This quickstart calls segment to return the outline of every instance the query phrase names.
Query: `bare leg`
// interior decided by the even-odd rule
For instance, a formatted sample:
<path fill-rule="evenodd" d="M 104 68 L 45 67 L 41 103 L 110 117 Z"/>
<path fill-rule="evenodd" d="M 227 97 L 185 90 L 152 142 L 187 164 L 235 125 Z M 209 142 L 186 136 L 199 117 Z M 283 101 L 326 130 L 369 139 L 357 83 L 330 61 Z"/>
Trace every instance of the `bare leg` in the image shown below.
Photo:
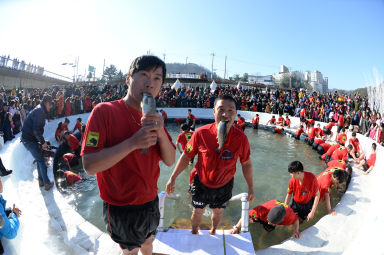
<path fill-rule="evenodd" d="M 192 234 L 198 234 L 198 232 L 199 226 L 202 220 L 203 214 L 205 210 L 205 208 L 203 209 L 198 208 L 194 208 L 193 211 L 191 218 L 192 232 Z"/>
<path fill-rule="evenodd" d="M 212 209 L 212 217 L 211 215 L 212 226 L 210 232 L 211 235 L 215 235 L 216 234 L 216 230 L 218 226 L 221 221 L 224 210 L 224 208 L 214 208 L 216 209 Z"/>
<path fill-rule="evenodd" d="M 151 236 L 147 238 L 143 245 L 141 246 L 140 250 L 143 255 L 151 255 L 152 253 L 153 248 L 152 244 L 153 240 L 153 236 L 151 234 Z"/>

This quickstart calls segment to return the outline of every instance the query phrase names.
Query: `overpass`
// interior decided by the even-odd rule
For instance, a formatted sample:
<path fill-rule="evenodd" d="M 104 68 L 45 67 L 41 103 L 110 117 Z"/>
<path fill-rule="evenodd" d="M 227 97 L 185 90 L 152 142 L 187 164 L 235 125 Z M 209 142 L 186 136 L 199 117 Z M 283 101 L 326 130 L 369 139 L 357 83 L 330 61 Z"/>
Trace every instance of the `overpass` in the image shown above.
<path fill-rule="evenodd" d="M 0 66 L 0 86 L 9 89 L 21 87 L 24 88 L 46 88 L 53 85 L 67 85 L 72 83 L 72 79 L 68 77 L 64 76 L 45 70 L 44 70 L 43 74 L 34 73 L 22 70 L 12 68 L 5 66 Z"/>

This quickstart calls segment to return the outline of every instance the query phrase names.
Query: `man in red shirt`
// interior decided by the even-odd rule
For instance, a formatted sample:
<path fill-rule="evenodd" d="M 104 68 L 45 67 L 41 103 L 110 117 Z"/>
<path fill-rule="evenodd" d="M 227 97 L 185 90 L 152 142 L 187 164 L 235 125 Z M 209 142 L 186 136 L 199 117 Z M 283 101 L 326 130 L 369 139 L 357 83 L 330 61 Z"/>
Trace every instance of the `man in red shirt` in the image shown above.
<path fill-rule="evenodd" d="M 181 155 L 185 149 L 187 142 L 191 139 L 193 132 L 190 132 L 187 124 L 186 123 L 182 123 L 181 126 L 182 133 L 179 134 L 176 141 L 176 146 L 180 153 Z M 179 144 L 180 146 L 181 144 L 181 150 L 180 148 Z"/>
<path fill-rule="evenodd" d="M 275 116 L 271 116 L 273 117 L 268 121 L 266 125 L 271 124 L 271 125 L 275 125 L 276 123 L 276 121 Z"/>
<path fill-rule="evenodd" d="M 294 136 L 298 141 L 300 139 L 300 135 L 303 133 L 305 133 L 303 127 L 303 125 L 300 125 L 300 126 L 296 131 L 294 135 Z"/>
<path fill-rule="evenodd" d="M 188 114 L 186 118 L 186 122 L 189 128 L 189 130 L 194 131 L 195 129 L 195 124 L 196 120 L 195 116 L 191 113 L 193 111 L 190 109 L 188 109 Z"/>
<path fill-rule="evenodd" d="M 64 136 L 65 141 L 66 139 L 68 146 L 72 149 L 70 150 L 74 151 L 77 156 L 80 156 L 81 146 L 80 141 L 69 131 L 65 131 Z"/>
<path fill-rule="evenodd" d="M 162 108 L 160 111 L 160 113 L 161 113 L 164 120 L 165 125 L 167 122 L 167 117 L 168 119 L 167 114 Z"/>
<path fill-rule="evenodd" d="M 291 176 L 286 197 L 284 203 L 288 205 L 292 198 L 292 201 L 290 206 L 293 210 L 299 217 L 302 222 L 306 219 L 309 221 L 313 218 L 317 208 L 320 196 L 318 183 L 316 177 L 312 173 L 308 172 L 304 172 L 304 167 L 300 161 L 292 161 L 288 167 L 288 171 Z"/>
<path fill-rule="evenodd" d="M 280 114 L 278 119 L 276 123 L 276 125 L 278 125 L 283 126 L 284 124 L 284 119 L 282 115 L 283 114 Z"/>
<path fill-rule="evenodd" d="M 290 121 L 289 117 L 287 113 L 286 118 L 284 121 L 284 126 L 288 128 L 290 128 L 291 120 Z"/>
<path fill-rule="evenodd" d="M 326 205 L 329 214 L 336 215 L 336 211 L 331 208 L 330 197 L 330 191 L 332 187 L 339 187 L 336 189 L 340 190 L 345 190 L 345 185 L 344 185 L 348 178 L 348 173 L 342 169 L 337 167 L 329 167 L 324 171 L 317 176 L 318 183 L 319 185 L 320 197 L 320 201 L 324 201 Z M 340 189 L 340 187 L 343 187 L 343 189 Z"/>
<path fill-rule="evenodd" d="M 237 125 L 244 131 L 246 126 L 245 119 L 242 117 L 241 116 L 239 113 L 237 116 Z"/>
<path fill-rule="evenodd" d="M 107 230 L 113 240 L 119 244 L 124 254 L 137 254 L 140 248 L 141 254 L 152 254 L 152 240 L 160 219 L 157 182 L 160 174 L 159 160 L 163 161 L 165 165 L 170 166 L 175 162 L 175 147 L 172 142 L 171 138 L 166 130 L 162 116 L 158 112 L 142 114 L 141 102 L 143 97 L 143 93 L 147 93 L 155 97 L 158 96 L 165 78 L 166 70 L 165 63 L 156 56 L 145 55 L 137 58 L 131 64 L 126 81 L 128 88 L 127 94 L 123 99 L 115 101 L 97 104 L 89 117 L 84 136 L 82 147 L 83 166 L 88 175 L 96 174 L 100 196 L 103 201 L 103 214 Z M 143 153 L 141 149 L 148 149 L 148 153 Z"/>
<path fill-rule="evenodd" d="M 360 145 L 358 138 L 356 138 L 356 132 L 352 132 L 352 136 L 349 140 L 349 144 L 353 144 L 352 145 L 354 149 L 356 159 L 357 158 L 364 158 L 365 156 Z"/>
<path fill-rule="evenodd" d="M 337 138 L 340 132 L 344 127 L 344 119 L 343 112 L 340 108 L 339 112 L 337 126 L 337 132 L 336 136 Z M 344 131 L 345 133 L 345 130 Z"/>
<path fill-rule="evenodd" d="M 347 139 L 347 135 L 345 133 L 345 128 L 343 128 L 342 127 L 341 132 L 337 137 L 337 142 L 342 145 L 344 146 Z"/>
<path fill-rule="evenodd" d="M 332 153 L 331 160 L 341 160 L 346 161 L 349 154 L 350 155 L 351 155 L 353 151 L 353 146 L 349 144 L 347 147 L 341 146 Z"/>
<path fill-rule="evenodd" d="M 328 138 L 331 138 L 333 134 L 332 129 L 334 125 L 335 127 L 335 123 L 332 121 L 330 122 L 325 126 L 324 125 L 323 132 L 328 136 L 330 137 Z"/>
<path fill-rule="evenodd" d="M 281 202 L 277 200 L 271 200 L 255 207 L 249 211 L 249 215 L 250 223 L 255 223 L 257 222 L 263 225 L 264 229 L 268 232 L 274 231 L 276 225 L 280 225 L 285 226 L 293 225 L 293 237 L 298 238 L 302 237 L 299 231 L 299 221 L 298 217 L 294 212 L 288 205 Z M 231 231 L 231 234 L 236 234 L 240 232 L 241 227 L 242 223 L 240 218 L 238 223 L 234 227 Z"/>
<path fill-rule="evenodd" d="M 184 152 L 179 159 L 173 172 L 166 186 L 166 191 L 169 195 L 174 192 L 176 179 L 179 174 L 187 167 L 191 158 L 198 154 L 198 159 L 195 166 L 196 172 L 191 189 L 193 212 L 191 217 L 192 233 L 197 234 L 203 215 L 206 206 L 209 205 L 212 210 L 212 226 L 209 234 L 215 235 L 217 227 L 221 221 L 223 212 L 226 207 L 229 200 L 232 196 L 233 181 L 236 170 L 236 163 L 239 158 L 242 166 L 243 174 L 248 186 L 248 200 L 252 201 L 254 197 L 253 184 L 253 172 L 252 162 L 250 158 L 250 148 L 247 136 L 240 129 L 233 127 L 236 115 L 236 104 L 234 99 L 229 95 L 221 95 L 215 100 L 213 112 L 215 119 L 215 123 L 209 124 L 202 127 L 195 131 Z M 218 134 L 218 128 L 222 126 L 221 121 L 227 122 L 225 133 L 228 133 L 226 138 L 223 142 L 222 133 Z M 216 151 L 219 147 L 218 141 L 222 146 L 221 151 Z"/>
<path fill-rule="evenodd" d="M 316 130 L 314 126 L 314 123 L 311 123 L 309 127 L 309 129 L 308 136 L 306 140 L 307 144 L 311 146 L 313 143 L 316 136 Z"/>
<path fill-rule="evenodd" d="M 365 171 L 364 174 L 366 175 L 370 173 L 373 169 L 375 165 L 376 157 L 376 143 L 373 143 L 371 149 L 371 153 L 368 160 L 366 158 L 360 161 L 360 163 L 355 167 L 358 168 L 363 167 L 364 171 Z"/>
<path fill-rule="evenodd" d="M 80 133 L 82 133 L 82 127 L 84 124 L 83 125 L 82 120 L 81 118 L 77 118 L 77 121 L 72 131 L 73 134 L 77 129 Z"/>
<path fill-rule="evenodd" d="M 258 129 L 259 123 L 259 116 L 257 113 L 252 119 L 253 130 L 254 129 Z"/>

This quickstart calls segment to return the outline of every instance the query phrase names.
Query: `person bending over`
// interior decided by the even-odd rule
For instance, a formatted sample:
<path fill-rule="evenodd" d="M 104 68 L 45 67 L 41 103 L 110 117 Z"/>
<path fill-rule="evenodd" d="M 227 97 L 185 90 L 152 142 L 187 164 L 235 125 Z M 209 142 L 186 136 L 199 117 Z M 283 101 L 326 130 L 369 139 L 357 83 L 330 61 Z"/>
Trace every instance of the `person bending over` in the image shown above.
<path fill-rule="evenodd" d="M 255 207 L 249 211 L 249 217 L 250 223 L 259 223 L 263 225 L 264 229 L 268 232 L 274 231 L 276 225 L 280 225 L 285 226 L 293 225 L 293 232 L 292 236 L 296 238 L 300 238 L 301 234 L 299 231 L 299 219 L 292 209 L 288 205 L 277 200 L 271 200 L 260 205 Z M 240 232 L 242 223 L 240 218 L 238 223 L 234 226 L 230 233 L 232 234 L 236 234 Z"/>

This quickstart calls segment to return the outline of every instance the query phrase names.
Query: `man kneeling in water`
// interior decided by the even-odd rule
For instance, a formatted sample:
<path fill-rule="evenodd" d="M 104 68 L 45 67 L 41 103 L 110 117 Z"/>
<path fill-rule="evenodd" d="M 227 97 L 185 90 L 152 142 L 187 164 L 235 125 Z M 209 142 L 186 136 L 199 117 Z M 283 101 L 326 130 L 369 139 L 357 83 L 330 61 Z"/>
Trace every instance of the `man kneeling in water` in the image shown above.
<path fill-rule="evenodd" d="M 282 225 L 286 226 L 293 225 L 293 237 L 298 238 L 302 237 L 299 231 L 299 221 L 298 217 L 294 212 L 288 205 L 281 202 L 277 200 L 271 200 L 253 208 L 249 211 L 249 215 L 250 223 L 255 223 L 257 222 L 263 225 L 264 229 L 268 232 L 274 231 L 276 225 Z M 230 233 L 235 234 L 239 233 L 241 228 L 242 223 L 240 218 L 238 223 L 234 226 Z"/>

